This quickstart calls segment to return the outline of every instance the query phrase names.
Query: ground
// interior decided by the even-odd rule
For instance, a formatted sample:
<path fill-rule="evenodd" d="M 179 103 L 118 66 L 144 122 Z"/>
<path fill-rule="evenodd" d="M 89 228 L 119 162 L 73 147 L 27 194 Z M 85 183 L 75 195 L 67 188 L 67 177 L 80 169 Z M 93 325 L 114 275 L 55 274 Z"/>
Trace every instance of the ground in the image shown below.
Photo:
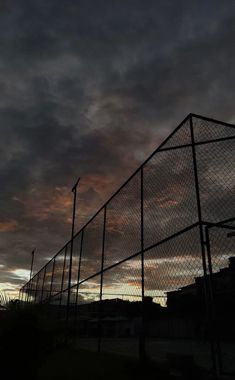
<path fill-rule="evenodd" d="M 160 366 L 153 362 L 146 360 L 143 364 L 133 357 L 102 353 L 92 352 L 76 348 L 74 345 L 68 344 L 63 340 L 58 340 L 58 335 L 59 331 L 54 322 L 45 318 L 41 319 L 31 310 L 21 311 L 17 310 L 2 312 L 0 316 L 0 343 L 1 373 L 8 376 L 4 378 L 25 379 L 33 379 L 37 380 L 46 379 L 60 379 L 73 380 L 77 379 L 94 380 L 129 380 L 136 379 L 151 380 L 156 379 L 160 380 L 187 379 L 194 380 L 205 379 L 192 368 L 184 368 L 184 376 L 177 374 L 177 368 L 170 368 L 170 365 Z"/>

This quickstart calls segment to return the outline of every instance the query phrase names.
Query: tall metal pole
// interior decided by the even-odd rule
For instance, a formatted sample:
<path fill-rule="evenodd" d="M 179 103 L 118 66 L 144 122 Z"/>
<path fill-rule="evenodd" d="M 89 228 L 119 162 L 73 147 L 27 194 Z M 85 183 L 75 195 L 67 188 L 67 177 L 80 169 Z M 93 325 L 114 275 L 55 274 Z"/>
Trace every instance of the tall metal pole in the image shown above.
<path fill-rule="evenodd" d="M 140 190 L 141 202 L 140 206 L 141 216 L 140 224 L 141 230 L 141 288 L 142 310 L 142 316 L 140 337 L 139 344 L 139 355 L 141 360 L 144 361 L 146 358 L 146 344 L 145 313 L 145 297 L 144 268 L 144 176 L 143 167 L 141 167 L 140 174 Z"/>
<path fill-rule="evenodd" d="M 69 317 L 70 302 L 71 294 L 71 287 L 72 269 L 72 263 L 73 245 L 74 231 L 75 221 L 76 205 L 77 187 L 80 180 L 80 178 L 79 177 L 72 189 L 72 191 L 74 195 L 73 207 L 72 226 L 71 236 L 70 255 L 69 269 L 68 288 L 67 307 L 66 320 L 68 323 Z"/>
<path fill-rule="evenodd" d="M 101 322 L 103 311 L 102 299 L 103 291 L 103 276 L 104 262 L 105 244 L 106 223 L 106 216 L 107 208 L 105 205 L 104 210 L 103 228 L 102 247 L 101 268 L 100 287 L 100 298 L 99 317 L 99 326 L 98 345 L 98 352 L 101 352 L 101 347 L 102 329 L 102 322 Z"/>
<path fill-rule="evenodd" d="M 44 288 L 46 273 L 46 265 L 44 268 L 43 279 L 41 291 L 41 298 L 40 303 L 43 303 L 43 298 Z"/>
<path fill-rule="evenodd" d="M 215 288 L 213 282 L 213 274 L 211 254 L 210 240 L 209 229 L 211 227 L 205 226 L 205 244 L 207 249 L 208 265 L 209 272 L 208 285 L 209 300 L 210 304 L 209 313 L 210 323 L 209 328 L 211 344 L 211 349 L 213 366 L 216 376 L 219 377 L 219 373 L 222 373 L 222 359 L 221 348 L 219 336 L 216 326 L 216 312 L 215 305 L 214 292 Z"/>
<path fill-rule="evenodd" d="M 82 229 L 81 236 L 80 252 L 79 255 L 78 273 L 77 280 L 76 294 L 75 307 L 75 324 L 77 321 L 78 311 L 78 307 L 79 285 L 80 279 L 81 261 L 82 257 L 83 245 L 84 229 Z"/>
<path fill-rule="evenodd" d="M 198 172 L 197 159 L 195 141 L 194 133 L 194 129 L 192 115 L 190 115 L 190 129 L 192 149 L 192 154 L 194 174 L 195 185 L 196 199 L 199 227 L 200 239 L 201 247 L 202 261 L 204 277 L 204 288 L 206 304 L 206 312 L 207 318 L 210 318 L 210 324 L 211 322 L 211 311 L 210 298 L 208 282 L 207 267 L 205 247 L 206 245 L 204 239 L 204 235 L 202 218 L 202 214 L 201 201 L 199 183 Z M 211 353 L 212 357 L 212 363 L 214 356 L 214 351 L 213 340 L 210 336 Z M 213 362 L 214 371 L 216 376 L 218 377 L 217 369 Z"/>
<path fill-rule="evenodd" d="M 49 306 L 50 306 L 51 298 L 53 287 L 54 283 L 53 285 L 54 279 L 55 263 L 55 257 L 53 260 L 53 265 L 52 272 L 51 281 L 49 294 L 48 301 Z"/>
<path fill-rule="evenodd" d="M 39 272 L 37 275 L 36 289 L 35 290 L 34 303 L 37 303 L 37 295 L 38 291 L 39 279 Z"/>
<path fill-rule="evenodd" d="M 62 299 L 64 287 L 64 282 L 65 268 L 67 256 L 67 246 L 66 244 L 65 249 L 63 265 L 62 274 L 61 287 L 59 296 L 60 296 L 59 304 L 59 308 L 58 313 L 60 319 L 61 316 L 61 312 L 62 306 L 61 308 L 62 303 Z"/>
<path fill-rule="evenodd" d="M 33 270 L 34 258 L 35 250 L 36 250 L 35 248 L 32 252 L 31 266 L 30 273 L 30 281 L 32 278 Z"/>
<path fill-rule="evenodd" d="M 33 271 L 34 257 L 35 249 L 34 249 L 31 254 L 31 262 L 30 275 L 29 282 L 29 286 L 28 293 L 29 291 L 28 298 L 30 297 L 30 293 L 32 293 L 33 289 L 30 288 L 32 288 L 32 284 L 31 279 L 32 279 Z"/>

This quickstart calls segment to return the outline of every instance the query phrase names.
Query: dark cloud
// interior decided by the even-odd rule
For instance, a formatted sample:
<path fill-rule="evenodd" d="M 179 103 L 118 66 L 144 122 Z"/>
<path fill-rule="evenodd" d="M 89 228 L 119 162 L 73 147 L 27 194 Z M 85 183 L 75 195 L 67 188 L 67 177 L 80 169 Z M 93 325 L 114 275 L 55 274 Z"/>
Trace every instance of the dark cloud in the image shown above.
<path fill-rule="evenodd" d="M 29 268 L 29 252 L 36 245 L 41 253 L 37 260 L 37 267 L 57 250 L 70 236 L 72 197 L 70 188 L 78 175 L 82 177 L 80 189 L 77 228 L 84 223 L 112 192 L 138 165 L 188 112 L 197 112 L 228 121 L 234 121 L 234 72 L 233 68 L 234 54 L 233 46 L 235 1 L 146 1 L 98 1 L 60 2 L 53 0 L 45 0 L 2 2 L 0 14 L 0 118 L 1 122 L 0 159 L 1 192 L 0 207 L 1 261 L 10 268 Z M 186 168 L 181 178 L 187 178 Z M 210 209 L 216 208 L 211 200 Z"/>

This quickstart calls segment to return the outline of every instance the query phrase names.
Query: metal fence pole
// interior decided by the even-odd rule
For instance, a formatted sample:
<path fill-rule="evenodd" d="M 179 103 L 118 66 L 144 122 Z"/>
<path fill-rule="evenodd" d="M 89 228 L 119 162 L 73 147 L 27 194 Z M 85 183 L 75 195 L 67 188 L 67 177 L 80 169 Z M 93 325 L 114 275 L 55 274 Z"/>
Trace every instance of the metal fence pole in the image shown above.
<path fill-rule="evenodd" d="M 48 301 L 48 305 L 50 306 L 51 298 L 52 289 L 53 285 L 54 275 L 55 261 L 55 257 L 53 260 L 52 274 L 50 288 Z"/>
<path fill-rule="evenodd" d="M 39 274 L 37 274 L 37 280 L 35 292 L 34 303 L 36 303 L 37 299 L 38 286 L 39 282 Z"/>
<path fill-rule="evenodd" d="M 26 303 L 30 302 L 29 301 L 29 297 L 30 285 L 30 280 L 27 284 L 26 289 L 26 293 L 27 291 L 26 296 Z"/>
<path fill-rule="evenodd" d="M 198 217 L 199 226 L 200 240 L 201 247 L 202 261 L 204 277 L 204 290 L 205 294 L 206 314 L 209 322 L 210 316 L 211 318 L 211 313 L 209 304 L 210 302 L 208 284 L 207 267 L 206 258 L 205 245 L 203 229 L 202 215 L 201 206 L 200 192 L 198 174 L 197 162 L 195 142 L 193 122 L 192 115 L 190 115 L 190 129 L 191 135 L 192 151 L 192 155 L 194 171 L 195 186 L 196 198 Z M 210 336 L 211 351 L 212 363 L 213 363 L 214 354 L 213 343 Z M 217 375 L 216 368 L 214 368 L 215 374 L 216 375 Z"/>
<path fill-rule="evenodd" d="M 142 166 L 140 172 L 141 182 L 140 186 L 141 206 L 141 239 L 141 286 L 142 308 L 142 315 L 141 328 L 139 344 L 139 352 L 140 358 L 141 360 L 145 360 L 146 356 L 146 338 L 145 317 L 145 294 L 144 273 L 144 181 L 144 173 L 143 168 Z"/>
<path fill-rule="evenodd" d="M 99 317 L 99 322 L 98 341 L 98 352 L 101 352 L 101 347 L 102 329 L 102 324 L 101 320 L 103 308 L 102 307 L 102 301 L 103 283 L 103 277 L 104 261 L 105 243 L 106 224 L 106 205 L 104 208 L 103 233 L 102 240 L 102 249 L 101 264 L 101 268 L 100 287 L 100 298 Z"/>
<path fill-rule="evenodd" d="M 31 268 L 30 271 L 30 281 L 32 278 L 33 268 L 34 260 L 35 248 L 32 252 Z"/>
<path fill-rule="evenodd" d="M 60 294 L 59 309 L 59 318 L 61 315 L 61 310 L 62 298 L 64 283 L 64 274 L 66 262 L 67 254 L 67 244 L 65 247 L 64 259 L 63 266 L 62 274 L 61 285 Z"/>
<path fill-rule="evenodd" d="M 21 291 L 21 302 L 24 302 L 24 286 L 23 286 L 20 291 Z"/>
<path fill-rule="evenodd" d="M 24 299 L 24 303 L 28 302 L 27 301 L 27 286 L 24 286 L 24 293 L 23 297 Z"/>
<path fill-rule="evenodd" d="M 22 289 L 19 289 L 19 300 L 21 304 L 22 293 Z"/>
<path fill-rule="evenodd" d="M 77 285 L 76 290 L 75 311 L 75 323 L 77 322 L 78 308 L 78 301 L 79 285 L 80 277 L 81 263 L 82 253 L 83 245 L 84 229 L 82 229 L 81 236 L 80 250 L 79 257 L 78 270 Z"/>
<path fill-rule="evenodd" d="M 41 299 L 40 303 L 44 302 L 43 301 L 44 286 L 45 282 L 46 272 L 46 265 L 44 268 L 43 280 L 41 294 Z"/>
<path fill-rule="evenodd" d="M 33 291 L 32 286 L 33 285 L 32 278 L 33 269 L 34 257 L 35 249 L 34 249 L 31 254 L 32 255 L 31 262 L 30 272 L 29 281 L 28 292 L 27 303 L 28 301 L 29 300 L 31 291 Z"/>
<path fill-rule="evenodd" d="M 210 301 L 210 309 L 209 307 L 211 326 L 210 324 L 211 340 L 211 349 L 213 357 L 213 363 L 215 372 L 217 377 L 218 377 L 221 372 L 222 374 L 222 359 L 220 342 L 216 327 L 216 318 L 215 303 L 214 296 L 213 277 L 213 273 L 211 257 L 210 239 L 209 232 L 209 228 L 211 227 L 206 226 L 205 229 L 205 241 L 207 250 L 208 264 L 209 273 L 208 282 Z"/>
<path fill-rule="evenodd" d="M 73 188 L 72 187 L 72 191 L 74 195 L 73 207 L 72 226 L 71 237 L 70 254 L 69 271 L 68 288 L 67 305 L 66 320 L 68 324 L 69 319 L 70 303 L 71 291 L 71 287 L 72 269 L 72 261 L 73 249 L 74 231 L 75 221 L 76 205 L 77 187 L 80 180 L 80 178 L 79 177 Z"/>
<path fill-rule="evenodd" d="M 190 128 L 191 132 L 192 152 L 193 164 L 194 170 L 195 188 L 196 196 L 197 208 L 199 225 L 200 237 L 201 249 L 203 266 L 204 274 L 205 278 L 207 274 L 206 255 L 205 256 L 204 240 L 203 232 L 202 217 L 201 209 L 200 196 L 199 184 L 198 175 L 197 165 L 196 150 L 195 145 L 194 134 L 192 116 L 190 116 Z"/>

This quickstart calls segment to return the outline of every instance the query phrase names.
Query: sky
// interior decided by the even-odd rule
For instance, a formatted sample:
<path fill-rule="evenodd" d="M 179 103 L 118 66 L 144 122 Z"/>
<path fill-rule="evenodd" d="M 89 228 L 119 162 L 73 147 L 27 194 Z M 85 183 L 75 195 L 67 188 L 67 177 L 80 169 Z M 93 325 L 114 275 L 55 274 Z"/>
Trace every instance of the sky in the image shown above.
<path fill-rule="evenodd" d="M 234 91 L 235 78 L 234 67 L 235 2 L 231 0 L 143 1 L 119 0 L 67 1 L 39 0 L 5 1 L 0 4 L 0 172 L 1 193 L 0 200 L 0 288 L 12 294 L 28 279 L 32 249 L 36 248 L 34 270 L 38 269 L 70 239 L 73 195 L 71 189 L 76 179 L 80 176 L 76 220 L 76 231 L 84 224 L 117 188 L 190 112 L 196 113 L 233 123 L 235 122 Z"/>

